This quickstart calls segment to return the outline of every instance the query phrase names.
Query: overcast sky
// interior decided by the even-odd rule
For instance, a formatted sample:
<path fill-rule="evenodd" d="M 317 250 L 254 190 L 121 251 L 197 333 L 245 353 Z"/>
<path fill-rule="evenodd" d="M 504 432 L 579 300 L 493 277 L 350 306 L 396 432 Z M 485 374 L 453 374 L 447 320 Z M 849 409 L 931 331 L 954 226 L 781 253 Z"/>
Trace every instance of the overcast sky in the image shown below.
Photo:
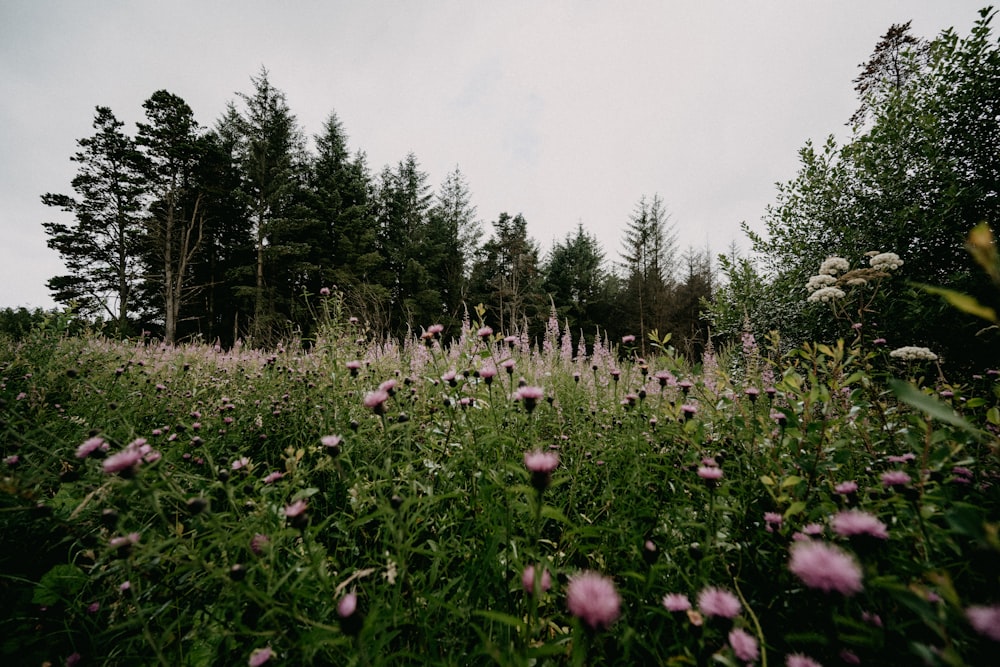
<path fill-rule="evenodd" d="M 251 91 L 250 77 L 266 66 L 272 85 L 283 91 L 306 136 L 313 137 L 334 110 L 348 135 L 350 150 L 366 152 L 373 173 L 414 153 L 434 189 L 456 165 L 465 174 L 486 233 L 500 212 L 523 213 L 543 253 L 580 223 L 602 243 L 609 260 L 618 260 L 623 227 L 641 196 L 662 196 L 681 245 L 724 253 L 733 240 L 746 248 L 740 222 L 759 230 L 766 206 L 774 201 L 775 183 L 795 177 L 798 151 L 807 140 L 847 136 L 846 121 L 857 106 L 852 81 L 889 25 L 913 19 L 913 34 L 930 38 L 949 26 L 966 36 L 986 0 L 554 1 L 398 1 L 130 0 L 0 0 L 0 306 L 53 306 L 44 282 L 64 270 L 55 252 L 47 248 L 41 222 L 66 218 L 39 203 L 43 192 L 71 194 L 76 141 L 91 134 L 95 106 L 109 106 L 132 134 L 146 98 L 163 88 L 185 99 L 202 125 L 211 126 L 238 92 Z"/>

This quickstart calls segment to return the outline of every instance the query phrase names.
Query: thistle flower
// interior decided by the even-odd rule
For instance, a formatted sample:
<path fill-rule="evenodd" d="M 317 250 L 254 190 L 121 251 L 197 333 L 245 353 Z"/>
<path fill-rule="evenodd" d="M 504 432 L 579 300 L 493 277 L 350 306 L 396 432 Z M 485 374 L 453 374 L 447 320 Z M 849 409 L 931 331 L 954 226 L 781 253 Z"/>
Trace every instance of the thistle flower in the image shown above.
<path fill-rule="evenodd" d="M 738 598 L 728 591 L 715 587 L 709 587 L 702 590 L 697 596 L 697 605 L 700 612 L 708 617 L 717 616 L 723 618 L 734 618 L 741 612 L 741 604 Z"/>
<path fill-rule="evenodd" d="M 884 472 L 881 477 L 881 480 L 884 486 L 889 487 L 907 485 L 911 480 L 911 478 L 905 471 L 895 470 Z"/>
<path fill-rule="evenodd" d="M 797 654 L 790 654 L 786 656 L 785 667 L 823 667 L 820 663 L 805 655 L 795 653 Z"/>
<path fill-rule="evenodd" d="M 109 449 L 109 445 L 101 437 L 92 437 L 82 443 L 77 449 L 75 453 L 76 458 L 86 458 L 99 451 L 105 452 Z"/>
<path fill-rule="evenodd" d="M 985 606 L 979 605 L 974 605 L 966 609 L 966 616 L 972 626 L 978 633 L 1000 643 L 1000 605 Z"/>
<path fill-rule="evenodd" d="M 519 388 L 513 395 L 514 400 L 519 400 L 523 402 L 526 411 L 530 414 L 537 405 L 537 401 L 544 396 L 544 391 L 541 387 L 525 385 Z"/>
<path fill-rule="evenodd" d="M 873 515 L 860 510 L 847 510 L 838 513 L 832 517 L 831 524 L 834 532 L 843 537 L 866 536 L 883 540 L 889 539 L 886 525 Z"/>
<path fill-rule="evenodd" d="M 367 408 L 371 409 L 375 414 L 380 415 L 385 414 L 387 410 L 386 403 L 389 399 L 389 395 L 385 390 L 379 389 L 366 394 L 363 400 L 363 405 Z"/>
<path fill-rule="evenodd" d="M 524 462 L 525 466 L 531 474 L 533 487 L 540 492 L 545 490 L 548 486 L 551 480 L 551 473 L 558 467 L 559 461 L 558 453 L 552 452 L 543 452 L 539 450 L 524 453 Z"/>
<path fill-rule="evenodd" d="M 756 638 L 742 629 L 737 628 L 732 630 L 728 636 L 729 643 L 735 656 L 742 661 L 750 662 L 759 658 L 759 647 Z"/>
<path fill-rule="evenodd" d="M 579 618 L 592 629 L 608 628 L 619 617 L 621 601 L 612 580 L 596 572 L 584 571 L 571 578 L 567 587 L 567 606 L 571 614 Z"/>
<path fill-rule="evenodd" d="M 273 657 L 274 653 L 270 647 L 256 648 L 250 655 L 248 661 L 249 667 L 259 667 L 269 661 Z"/>
<path fill-rule="evenodd" d="M 532 565 L 527 565 L 522 572 L 522 585 L 525 592 L 530 595 L 534 595 L 535 587 L 535 567 Z M 547 569 L 543 569 L 539 581 L 539 591 L 545 592 L 551 589 L 551 575 Z"/>
<path fill-rule="evenodd" d="M 669 593 L 663 597 L 662 602 L 663 606 L 670 612 L 679 612 L 691 610 L 691 603 L 687 596 L 679 593 Z"/>
<path fill-rule="evenodd" d="M 848 596 L 854 595 L 862 590 L 862 572 L 859 565 L 848 553 L 833 545 L 817 541 L 800 541 L 794 543 L 790 549 L 789 570 L 809 587 L 829 592 L 836 591 Z"/>

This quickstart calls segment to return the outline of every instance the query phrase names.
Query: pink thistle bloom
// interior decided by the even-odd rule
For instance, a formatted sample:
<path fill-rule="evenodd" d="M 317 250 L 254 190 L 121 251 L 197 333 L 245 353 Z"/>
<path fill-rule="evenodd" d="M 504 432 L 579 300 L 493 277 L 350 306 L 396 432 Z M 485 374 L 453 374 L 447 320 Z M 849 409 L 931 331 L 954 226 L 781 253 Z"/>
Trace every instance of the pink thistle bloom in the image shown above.
<path fill-rule="evenodd" d="M 257 533 L 250 539 L 250 548 L 253 553 L 258 556 L 262 554 L 264 550 L 270 542 L 268 535 Z"/>
<path fill-rule="evenodd" d="M 911 477 L 906 472 L 897 470 L 895 471 L 888 471 L 882 474 L 881 479 L 884 486 L 889 487 L 906 485 L 911 481 Z"/>
<path fill-rule="evenodd" d="M 279 471 L 274 471 L 263 478 L 263 482 L 266 484 L 270 484 L 282 478 L 285 475 Z"/>
<path fill-rule="evenodd" d="M 559 462 L 558 454 L 554 452 L 543 452 L 539 450 L 524 453 L 524 462 L 525 466 L 530 472 L 535 473 L 551 474 L 558 466 Z"/>
<path fill-rule="evenodd" d="M 352 376 L 356 376 L 361 368 L 363 364 L 361 362 L 356 360 L 348 361 L 345 365 L 348 370 Z"/>
<path fill-rule="evenodd" d="M 101 437 L 92 437 L 82 443 L 77 449 L 75 454 L 76 458 L 86 458 L 98 450 L 102 451 L 106 451 L 109 449 L 109 445 Z"/>
<path fill-rule="evenodd" d="M 698 476 L 709 481 L 718 481 L 723 477 L 723 473 L 722 469 L 716 466 L 700 466 L 697 471 Z"/>
<path fill-rule="evenodd" d="M 847 495 L 855 493 L 858 489 L 858 484 L 854 481 L 844 481 L 835 485 L 834 489 L 838 494 Z"/>
<path fill-rule="evenodd" d="M 119 586 L 119 590 L 120 592 L 124 592 L 128 591 L 131 587 L 131 582 L 127 580 L 120 584 Z"/>
<path fill-rule="evenodd" d="M 478 371 L 480 377 L 489 383 L 490 380 L 497 375 L 497 369 L 493 366 L 485 366 Z"/>
<path fill-rule="evenodd" d="M 328 435 L 326 436 L 322 436 L 320 440 L 323 446 L 328 448 L 339 447 L 342 441 L 342 437 L 338 435 Z"/>
<path fill-rule="evenodd" d="M 621 338 L 623 344 L 630 344 L 635 342 L 635 336 L 633 335 L 626 335 Z"/>
<path fill-rule="evenodd" d="M 849 537 L 859 535 L 865 535 L 884 540 L 888 538 L 887 526 L 872 514 L 858 510 L 849 510 L 840 512 L 834 515 L 831 522 L 834 532 L 843 537 Z"/>
<path fill-rule="evenodd" d="M 915 460 L 916 456 L 911 452 L 909 452 L 899 456 L 893 455 L 888 457 L 888 461 L 892 463 L 898 464 L 905 463 Z"/>
<path fill-rule="evenodd" d="M 371 409 L 376 414 L 385 414 L 386 410 L 386 407 L 385 403 L 389 400 L 389 394 L 385 391 L 380 389 L 367 393 L 363 400 L 364 407 Z"/>
<path fill-rule="evenodd" d="M 130 444 L 129 446 L 105 459 L 102 465 L 104 472 L 108 474 L 131 472 L 140 464 L 143 458 L 143 454 L 138 447 L 134 447 Z"/>
<path fill-rule="evenodd" d="M 131 546 L 138 543 L 140 539 L 140 533 L 136 532 L 132 532 L 124 536 L 118 536 L 110 539 L 107 545 L 113 549 L 118 549 L 124 547 Z"/>
<path fill-rule="evenodd" d="M 501 367 L 503 367 L 508 374 L 512 374 L 516 362 L 513 358 L 509 358 L 501 361 Z"/>
<path fill-rule="evenodd" d="M 742 629 L 737 628 L 731 631 L 728 636 L 729 643 L 733 650 L 734 655 L 741 660 L 749 662 L 758 659 L 759 655 L 759 647 L 756 638 Z"/>
<path fill-rule="evenodd" d="M 780 528 L 783 522 L 783 517 L 780 513 L 772 512 L 766 512 L 764 515 L 764 519 L 766 523 L 766 530 L 772 533 L 775 527 Z"/>
<path fill-rule="evenodd" d="M 4 464 L 12 467 L 18 465 L 20 462 L 20 457 L 17 455 L 11 455 L 3 459 Z"/>
<path fill-rule="evenodd" d="M 303 500 L 298 500 L 285 507 L 283 511 L 286 517 L 290 518 L 290 519 L 298 517 L 304 513 L 309 505 Z"/>
<path fill-rule="evenodd" d="M 248 661 L 249 667 L 259 667 L 269 661 L 273 657 L 274 653 L 270 647 L 262 647 L 254 650 L 250 655 Z"/>
<path fill-rule="evenodd" d="M 972 626 L 978 633 L 1000 643 L 1000 605 L 985 606 L 983 605 L 975 605 L 966 608 L 966 616 Z"/>
<path fill-rule="evenodd" d="M 396 389 L 398 384 L 395 379 L 390 379 L 383 382 L 379 385 L 378 389 L 386 393 L 390 396 L 394 393 Z"/>
<path fill-rule="evenodd" d="M 611 579 L 590 571 L 584 571 L 571 578 L 567 587 L 567 605 L 570 613 L 582 620 L 592 629 L 607 628 L 619 617 L 621 600 Z"/>
<path fill-rule="evenodd" d="M 809 657 L 802 654 L 790 654 L 786 656 L 785 667 L 822 667 L 821 664 Z"/>
<path fill-rule="evenodd" d="M 728 591 L 715 587 L 710 587 L 702 590 L 699 594 L 697 600 L 698 609 L 706 616 L 717 616 L 730 619 L 735 617 L 741 612 L 741 604 L 738 598 Z"/>
<path fill-rule="evenodd" d="M 444 326 L 440 324 L 431 324 L 427 329 L 427 333 L 433 335 L 437 335 L 442 333 L 444 329 Z"/>
<path fill-rule="evenodd" d="M 319 292 L 321 296 L 329 296 L 331 292 L 330 293 L 330 288 L 326 287 L 322 287 Z"/>
<path fill-rule="evenodd" d="M 492 328 L 488 326 L 484 326 L 477 331 L 477 335 L 481 338 L 488 338 L 492 336 L 494 332 Z"/>
<path fill-rule="evenodd" d="M 242 457 L 232 462 L 231 466 L 232 470 L 239 470 L 249 466 L 250 462 L 249 458 L 245 457 Z"/>
<path fill-rule="evenodd" d="M 664 596 L 662 600 L 663 605 L 669 612 L 679 612 L 691 610 L 691 603 L 688 597 L 685 595 L 677 593 L 671 593 Z"/>
<path fill-rule="evenodd" d="M 683 416 L 685 420 L 689 420 L 696 414 L 698 409 L 696 405 L 687 403 L 686 403 L 681 406 L 681 411 Z"/>
<path fill-rule="evenodd" d="M 535 567 L 532 565 L 527 565 L 522 572 L 522 586 L 526 593 L 533 596 L 535 588 Z M 543 569 L 539 581 L 539 591 L 545 592 L 551 589 L 551 575 L 547 569 Z"/>
<path fill-rule="evenodd" d="M 849 597 L 863 590 L 861 568 L 849 554 L 834 545 L 816 541 L 795 542 L 790 549 L 791 554 L 788 569 L 809 587 L 829 592 L 836 591 Z"/>
<path fill-rule="evenodd" d="M 515 400 L 534 400 L 536 401 L 544 396 L 544 391 L 541 387 L 533 386 L 523 386 L 516 391 L 514 395 Z"/>
<path fill-rule="evenodd" d="M 344 595 L 338 603 L 337 608 L 337 613 L 340 618 L 346 618 L 351 616 L 356 611 L 357 605 L 357 596 L 354 592 Z"/>

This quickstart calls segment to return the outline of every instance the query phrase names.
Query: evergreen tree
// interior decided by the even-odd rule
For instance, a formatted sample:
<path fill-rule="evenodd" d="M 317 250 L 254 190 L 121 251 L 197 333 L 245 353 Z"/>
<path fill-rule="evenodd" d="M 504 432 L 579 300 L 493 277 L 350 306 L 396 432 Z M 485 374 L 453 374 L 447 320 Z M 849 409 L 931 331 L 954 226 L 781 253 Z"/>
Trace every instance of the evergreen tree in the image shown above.
<path fill-rule="evenodd" d="M 428 231 L 428 252 L 425 256 L 425 264 L 436 285 L 442 301 L 442 317 L 439 322 L 449 327 L 455 327 L 460 323 L 468 296 L 469 278 L 481 231 L 475 207 L 471 202 L 470 190 L 461 171 L 457 167 L 445 179 L 429 212 Z"/>
<path fill-rule="evenodd" d="M 568 322 L 571 332 L 582 331 L 590 337 L 609 320 L 611 302 L 607 297 L 606 290 L 608 279 L 604 266 L 604 255 L 595 237 L 585 232 L 580 223 L 574 234 L 567 234 L 564 240 L 555 243 L 547 256 L 544 269 L 544 289 L 554 304 L 560 320 Z"/>
<path fill-rule="evenodd" d="M 55 301 L 80 308 L 81 312 L 96 313 L 105 310 L 120 336 L 127 332 L 130 314 L 135 310 L 134 297 L 142 272 L 139 259 L 139 244 L 147 190 L 142 157 L 133 140 L 122 131 L 123 125 L 107 107 L 97 107 L 94 121 L 95 135 L 78 141 L 81 150 L 70 159 L 79 164 L 79 171 L 71 183 L 77 197 L 50 193 L 42 196 L 43 203 L 74 215 L 74 224 L 44 222 L 49 247 L 59 252 L 70 273 L 48 280 Z"/>

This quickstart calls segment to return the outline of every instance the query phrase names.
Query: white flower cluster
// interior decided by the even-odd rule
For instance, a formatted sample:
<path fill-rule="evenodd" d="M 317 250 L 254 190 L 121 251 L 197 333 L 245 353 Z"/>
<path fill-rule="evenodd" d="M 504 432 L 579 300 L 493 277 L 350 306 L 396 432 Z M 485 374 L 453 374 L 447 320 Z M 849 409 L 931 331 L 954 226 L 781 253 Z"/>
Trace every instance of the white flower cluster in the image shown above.
<path fill-rule="evenodd" d="M 889 252 L 885 252 L 874 255 L 870 260 L 870 264 L 873 269 L 880 270 L 894 270 L 903 265 L 903 262 L 896 253 Z"/>
<path fill-rule="evenodd" d="M 890 357 L 908 361 L 915 361 L 919 360 L 934 361 L 938 359 L 937 355 L 925 347 L 910 346 L 906 346 L 894 350 L 890 352 Z"/>
<path fill-rule="evenodd" d="M 821 274 L 810 277 L 807 283 L 807 288 L 811 293 L 822 288 L 831 286 L 836 283 L 836 278 L 827 274 Z"/>
<path fill-rule="evenodd" d="M 820 288 L 814 291 L 807 299 L 810 302 L 828 302 L 835 299 L 843 298 L 846 295 L 844 291 L 836 287 L 829 286 Z"/>
<path fill-rule="evenodd" d="M 832 256 L 824 260 L 820 266 L 819 273 L 834 276 L 842 272 L 846 272 L 850 269 L 848 261 L 840 257 Z"/>

